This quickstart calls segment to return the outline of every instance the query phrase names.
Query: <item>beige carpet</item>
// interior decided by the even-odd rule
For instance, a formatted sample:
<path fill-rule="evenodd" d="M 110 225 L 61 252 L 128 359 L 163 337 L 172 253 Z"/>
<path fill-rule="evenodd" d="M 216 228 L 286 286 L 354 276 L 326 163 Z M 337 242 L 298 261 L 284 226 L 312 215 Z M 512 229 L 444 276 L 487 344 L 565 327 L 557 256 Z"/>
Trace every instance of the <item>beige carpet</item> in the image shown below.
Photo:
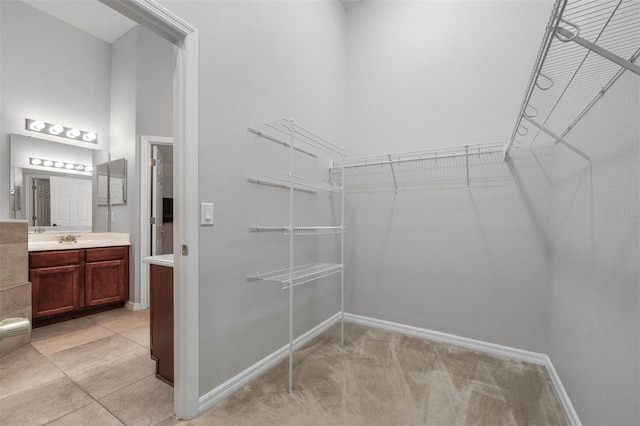
<path fill-rule="evenodd" d="M 209 411 L 184 424 L 195 425 L 476 425 L 568 425 L 568 420 L 556 396 L 544 367 L 505 359 L 453 346 L 353 324 L 345 324 L 345 347 L 342 352 L 339 347 L 339 325 L 334 326 L 294 355 L 294 394 L 287 393 L 287 364 L 286 360 Z"/>

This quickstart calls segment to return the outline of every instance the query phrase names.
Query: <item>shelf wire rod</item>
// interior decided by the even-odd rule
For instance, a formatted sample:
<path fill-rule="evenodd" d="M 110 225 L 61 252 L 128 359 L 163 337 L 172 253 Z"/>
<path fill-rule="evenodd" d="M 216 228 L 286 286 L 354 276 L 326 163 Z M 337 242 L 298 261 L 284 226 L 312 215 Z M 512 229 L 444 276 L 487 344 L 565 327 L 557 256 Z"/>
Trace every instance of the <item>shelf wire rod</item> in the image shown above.
<path fill-rule="evenodd" d="M 569 17 L 573 19 L 577 17 L 589 16 L 600 11 L 605 10 L 610 7 L 616 0 L 611 0 L 607 1 L 599 0 L 592 6 L 583 9 L 578 12 L 574 13 L 567 13 L 563 15 Z M 597 9 L 594 13 L 593 9 Z M 588 13 L 582 13 L 586 11 Z"/>
<path fill-rule="evenodd" d="M 563 132 L 559 137 L 563 139 L 588 112 L 604 95 L 621 76 L 625 73 L 627 69 L 621 66 L 618 72 L 614 76 L 600 91 L 583 110 L 571 123 Z M 631 62 L 635 62 L 640 55 L 640 48 L 638 48 L 629 60 Z"/>
<path fill-rule="evenodd" d="M 544 120 L 540 125 L 545 126 L 547 122 L 555 110 L 574 80 L 580 69 L 587 59 L 592 50 L 588 50 L 567 84 L 561 93 L 551 109 Z M 595 44 L 597 42 L 605 30 L 607 26 L 612 19 L 615 13 L 623 1 L 624 0 L 619 0 L 616 6 L 603 26 L 595 40 Z M 539 128 L 535 135 L 533 137 L 529 145 L 530 146 L 534 143 L 540 133 L 541 129 Z M 558 26 L 554 32 L 556 32 L 562 28 Z"/>
<path fill-rule="evenodd" d="M 336 153 L 335 150 L 325 146 L 322 144 L 315 141 L 309 139 L 308 136 L 300 135 L 308 139 L 307 141 L 303 140 L 300 140 L 301 142 L 314 147 L 326 153 L 331 154 Z M 275 126 L 271 123 L 264 124 L 275 130 L 288 135 L 288 133 L 281 129 Z M 299 134 L 294 131 L 291 135 Z M 287 126 L 282 126 L 285 127 Z M 295 140 L 295 135 L 294 138 Z"/>
<path fill-rule="evenodd" d="M 585 7 L 586 7 L 591 4 L 595 4 L 600 3 L 603 1 L 601 0 L 593 0 L 586 2 L 584 2 L 580 0 L 576 1 L 571 3 L 573 4 L 567 6 L 566 10 L 569 12 Z"/>
<path fill-rule="evenodd" d="M 503 158 L 507 160 L 509 152 L 515 138 L 526 107 L 529 103 L 532 94 L 535 87 L 535 83 L 544 63 L 551 44 L 554 38 L 554 35 L 567 4 L 567 0 L 556 0 L 550 20 L 547 26 L 543 42 L 539 51 L 533 71 L 530 77 L 527 89 L 511 136 L 505 148 Z"/>
<path fill-rule="evenodd" d="M 259 136 L 282 145 L 286 147 L 290 147 L 288 143 L 279 139 L 269 135 L 255 128 L 249 127 L 248 130 L 253 133 Z M 315 158 L 317 158 L 317 155 L 313 153 L 300 148 L 295 147 L 295 150 Z"/>

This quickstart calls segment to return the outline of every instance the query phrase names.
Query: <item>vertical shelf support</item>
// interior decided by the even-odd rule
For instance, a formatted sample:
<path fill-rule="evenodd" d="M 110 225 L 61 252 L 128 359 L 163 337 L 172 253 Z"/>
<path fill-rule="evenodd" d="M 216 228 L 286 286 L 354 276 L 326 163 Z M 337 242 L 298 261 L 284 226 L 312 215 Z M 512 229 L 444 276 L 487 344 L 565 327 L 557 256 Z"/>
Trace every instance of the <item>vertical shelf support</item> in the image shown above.
<path fill-rule="evenodd" d="M 340 274 L 341 280 L 341 309 L 340 313 L 341 315 L 340 319 L 341 323 L 341 349 L 344 349 L 344 272 L 345 268 L 344 255 L 344 243 L 345 221 L 345 177 L 344 168 L 341 168 L 341 270 Z"/>
<path fill-rule="evenodd" d="M 390 153 L 388 156 L 391 170 L 394 182 L 395 190 L 396 193 L 398 193 L 398 187 L 395 172 L 392 159 Z"/>
<path fill-rule="evenodd" d="M 289 149 L 290 153 L 289 176 L 289 199 L 290 203 L 289 244 L 289 259 L 290 263 L 289 272 L 289 367 L 288 390 L 289 394 L 293 392 L 293 310 L 293 294 L 294 282 L 293 278 L 294 258 L 294 214 L 293 210 L 294 192 L 293 168 L 294 158 L 294 120 L 290 119 L 290 134 Z"/>
<path fill-rule="evenodd" d="M 469 145 L 465 145 L 465 153 L 466 173 L 466 189 L 468 190 L 470 189 L 470 185 L 469 166 Z"/>

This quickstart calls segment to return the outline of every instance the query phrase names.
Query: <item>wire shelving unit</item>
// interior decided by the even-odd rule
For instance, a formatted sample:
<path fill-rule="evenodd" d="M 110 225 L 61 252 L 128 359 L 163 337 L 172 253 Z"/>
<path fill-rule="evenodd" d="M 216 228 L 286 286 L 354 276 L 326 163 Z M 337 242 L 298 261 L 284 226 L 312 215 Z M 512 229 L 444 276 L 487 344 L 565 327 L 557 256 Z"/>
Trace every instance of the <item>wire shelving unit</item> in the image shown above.
<path fill-rule="evenodd" d="M 562 144 L 590 162 L 590 156 L 564 139 L 571 130 L 605 94 L 616 81 L 627 71 L 640 75 L 640 68 L 636 63 L 640 50 L 640 0 L 556 0 L 548 23 L 513 131 L 504 151 L 504 158 L 508 159 L 510 150 L 543 142 Z"/>
<path fill-rule="evenodd" d="M 289 267 L 267 272 L 257 273 L 247 276 L 248 281 L 268 281 L 282 284 L 282 289 L 289 289 L 289 370 L 288 391 L 293 393 L 293 356 L 294 352 L 293 321 L 293 287 L 340 273 L 340 297 L 341 347 L 344 346 L 344 219 L 344 177 L 339 178 L 339 183 L 325 183 L 294 174 L 295 155 L 300 154 L 318 159 L 317 151 L 344 159 L 344 148 L 334 144 L 295 123 L 293 119 L 282 119 L 255 127 L 249 127 L 248 131 L 265 139 L 281 145 L 289 150 L 289 171 L 281 176 L 248 177 L 250 183 L 286 189 L 289 191 L 289 224 L 281 226 L 264 226 L 258 225 L 249 227 L 249 233 L 281 233 L 289 238 Z M 321 192 L 340 194 L 340 225 L 306 226 L 294 226 L 294 190 L 315 194 Z M 294 264 L 295 237 L 302 236 L 328 235 L 330 234 L 340 234 L 340 263 L 332 263 L 316 262 L 299 265 Z M 343 174 L 341 169 L 335 169 L 333 176 Z"/>
<path fill-rule="evenodd" d="M 471 189 L 470 157 L 483 157 L 489 155 L 495 155 L 504 152 L 505 143 L 494 142 L 432 149 L 426 150 L 370 156 L 345 158 L 333 161 L 330 168 L 330 173 L 339 172 L 343 174 L 343 170 L 363 168 L 388 168 L 387 173 L 392 180 L 396 194 L 402 186 L 399 167 L 408 163 L 425 163 L 456 159 L 464 170 L 464 174 L 466 182 L 466 188 Z"/>

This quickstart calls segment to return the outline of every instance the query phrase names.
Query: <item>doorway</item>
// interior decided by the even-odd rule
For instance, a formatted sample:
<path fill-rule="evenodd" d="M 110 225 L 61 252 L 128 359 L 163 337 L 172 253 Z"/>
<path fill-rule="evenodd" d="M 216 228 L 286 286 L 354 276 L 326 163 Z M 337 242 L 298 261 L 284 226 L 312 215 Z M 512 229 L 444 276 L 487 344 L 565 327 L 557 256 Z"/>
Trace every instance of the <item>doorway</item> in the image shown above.
<path fill-rule="evenodd" d="M 199 301 L 198 221 L 199 217 L 198 194 L 198 83 L 199 79 L 198 62 L 198 31 L 193 27 L 154 1 L 123 0 L 119 1 L 99 0 L 104 4 L 149 29 L 178 46 L 177 65 L 174 77 L 174 188 L 175 202 L 173 211 L 174 225 L 174 281 L 179 284 L 174 286 L 174 324 L 175 370 L 174 393 L 175 415 L 181 419 L 189 419 L 199 414 L 200 403 L 199 382 Z"/>
<path fill-rule="evenodd" d="M 141 171 L 140 180 L 140 197 L 141 201 L 140 218 L 140 253 L 138 265 L 140 272 L 140 309 L 146 309 L 149 305 L 149 265 L 142 260 L 149 256 L 174 253 L 174 213 L 173 172 L 174 168 L 173 153 L 173 138 L 142 135 L 140 139 L 140 157 L 139 166 Z"/>

